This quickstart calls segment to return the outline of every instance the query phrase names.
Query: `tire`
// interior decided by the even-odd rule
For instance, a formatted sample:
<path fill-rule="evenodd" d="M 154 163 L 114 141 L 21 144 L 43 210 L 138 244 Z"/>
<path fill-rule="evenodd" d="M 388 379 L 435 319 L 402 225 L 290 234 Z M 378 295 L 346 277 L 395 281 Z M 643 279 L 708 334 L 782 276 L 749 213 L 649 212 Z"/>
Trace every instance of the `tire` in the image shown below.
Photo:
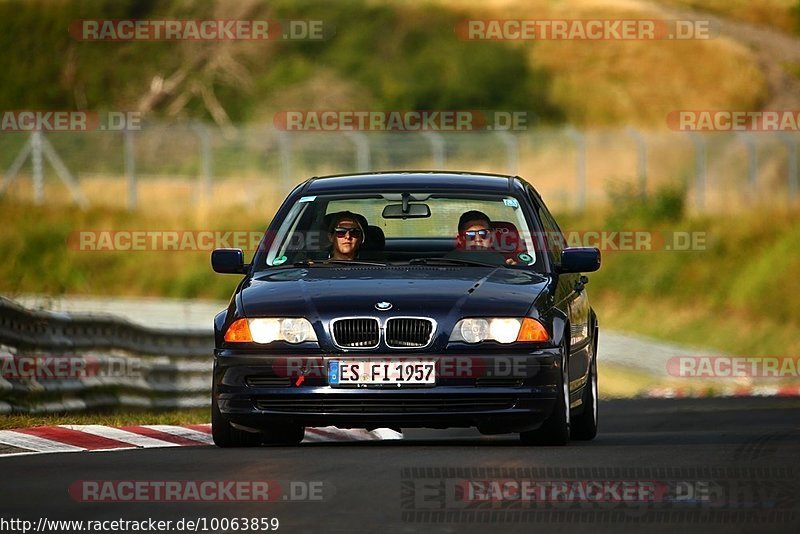
<path fill-rule="evenodd" d="M 262 437 L 260 433 L 252 433 L 233 428 L 229 422 L 220 412 L 216 400 L 212 399 L 212 415 L 211 420 L 213 441 L 217 446 L 222 448 L 245 447 L 254 447 L 260 445 L 262 441 Z"/>
<path fill-rule="evenodd" d="M 290 424 L 271 427 L 269 430 L 265 430 L 262 434 L 263 441 L 267 444 L 284 445 L 292 446 L 297 445 L 303 440 L 305 432 L 305 427 L 298 425 Z"/>
<path fill-rule="evenodd" d="M 571 433 L 571 438 L 575 440 L 587 441 L 595 438 L 598 428 L 598 385 L 596 357 L 596 352 L 592 358 L 587 385 L 585 386 L 582 398 L 583 406 L 583 413 L 572 418 Z"/>
<path fill-rule="evenodd" d="M 563 446 L 569 442 L 570 436 L 569 379 L 568 352 L 566 341 L 566 334 L 560 348 L 561 354 L 561 369 L 557 400 L 552 413 L 539 429 L 520 433 L 520 441 L 526 445 Z"/>

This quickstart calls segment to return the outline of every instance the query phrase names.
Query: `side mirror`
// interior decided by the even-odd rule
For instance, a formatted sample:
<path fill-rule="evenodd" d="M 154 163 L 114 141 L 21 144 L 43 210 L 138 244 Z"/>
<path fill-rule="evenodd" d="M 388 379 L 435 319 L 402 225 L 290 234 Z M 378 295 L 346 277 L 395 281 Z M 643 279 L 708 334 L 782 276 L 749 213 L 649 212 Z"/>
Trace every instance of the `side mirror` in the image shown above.
<path fill-rule="evenodd" d="M 561 255 L 560 272 L 565 273 L 580 273 L 597 271 L 600 267 L 601 263 L 601 254 L 599 249 L 592 247 L 569 247 L 562 250 Z"/>
<path fill-rule="evenodd" d="M 243 251 L 241 249 L 223 248 L 212 250 L 211 259 L 211 264 L 214 271 L 218 273 L 229 274 L 246 274 Z"/>

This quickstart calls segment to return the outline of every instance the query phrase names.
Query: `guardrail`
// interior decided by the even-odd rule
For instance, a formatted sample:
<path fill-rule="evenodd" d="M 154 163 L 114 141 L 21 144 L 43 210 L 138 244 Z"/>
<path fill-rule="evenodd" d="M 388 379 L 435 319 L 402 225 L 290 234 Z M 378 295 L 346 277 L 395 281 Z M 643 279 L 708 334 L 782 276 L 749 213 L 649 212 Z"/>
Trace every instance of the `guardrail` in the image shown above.
<path fill-rule="evenodd" d="M 141 326 L 110 315 L 81 314 L 31 310 L 0 296 L 0 413 L 47 413 L 118 407 L 169 409 L 209 406 L 213 347 L 213 333 L 205 330 L 158 329 Z"/>

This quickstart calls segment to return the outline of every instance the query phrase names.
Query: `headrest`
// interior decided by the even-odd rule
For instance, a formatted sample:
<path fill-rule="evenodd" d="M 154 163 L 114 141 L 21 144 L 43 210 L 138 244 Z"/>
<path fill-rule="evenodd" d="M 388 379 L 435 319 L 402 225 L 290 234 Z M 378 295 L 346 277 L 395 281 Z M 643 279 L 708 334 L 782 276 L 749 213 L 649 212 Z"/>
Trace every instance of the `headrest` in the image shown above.
<path fill-rule="evenodd" d="M 382 251 L 385 246 L 385 235 L 383 231 L 379 226 L 369 225 L 366 228 L 366 237 L 361 248 L 363 250 Z"/>
<path fill-rule="evenodd" d="M 524 251 L 525 249 L 524 244 L 520 238 L 517 227 L 513 223 L 505 221 L 493 221 L 492 226 L 495 231 L 494 240 L 494 250 L 506 254 L 511 254 Z"/>

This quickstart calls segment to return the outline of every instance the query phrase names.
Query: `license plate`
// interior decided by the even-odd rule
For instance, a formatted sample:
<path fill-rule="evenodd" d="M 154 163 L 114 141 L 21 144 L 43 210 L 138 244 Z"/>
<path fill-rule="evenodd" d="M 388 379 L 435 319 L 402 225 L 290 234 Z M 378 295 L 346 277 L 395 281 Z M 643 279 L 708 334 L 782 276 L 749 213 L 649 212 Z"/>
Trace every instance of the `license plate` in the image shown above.
<path fill-rule="evenodd" d="M 429 361 L 377 361 L 355 360 L 330 360 L 328 368 L 328 381 L 331 386 L 358 385 L 369 385 L 373 386 L 386 385 L 435 385 L 435 362 Z"/>

